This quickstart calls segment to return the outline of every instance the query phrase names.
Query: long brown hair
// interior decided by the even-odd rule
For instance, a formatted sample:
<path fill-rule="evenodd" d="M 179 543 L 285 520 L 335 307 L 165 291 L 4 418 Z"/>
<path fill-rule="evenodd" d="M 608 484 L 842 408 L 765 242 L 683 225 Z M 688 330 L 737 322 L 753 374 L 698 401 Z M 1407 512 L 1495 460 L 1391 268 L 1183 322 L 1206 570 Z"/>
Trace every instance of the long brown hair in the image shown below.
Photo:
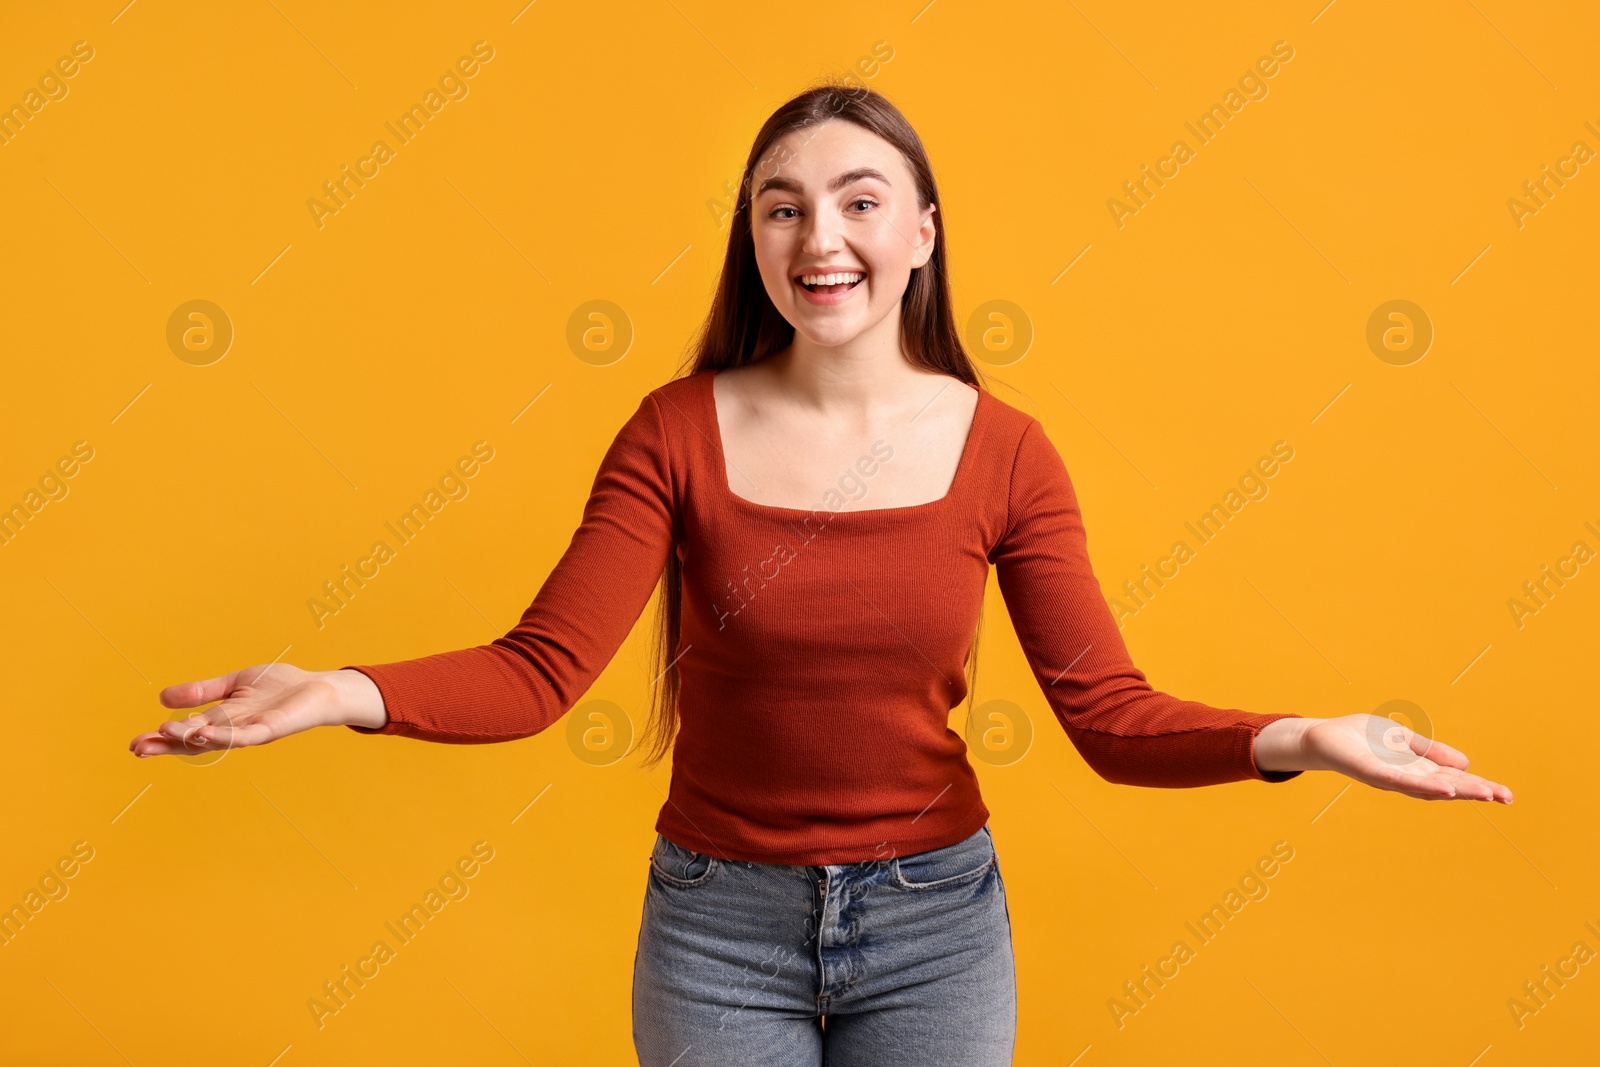
<path fill-rule="evenodd" d="M 850 122 L 879 136 L 898 149 L 916 184 L 919 210 L 940 203 L 932 168 L 920 139 L 902 113 L 879 93 L 859 83 L 829 80 L 807 89 L 775 110 L 757 133 L 744 168 L 721 273 L 711 308 L 675 377 L 755 363 L 788 347 L 795 331 L 767 296 L 755 258 L 750 207 L 753 177 L 770 147 L 783 136 L 834 119 Z M 954 317 L 947 267 L 949 256 L 942 209 L 932 214 L 936 233 L 932 256 L 923 266 L 913 269 L 902 302 L 901 346 L 910 364 L 945 373 L 981 389 L 985 386 L 964 347 Z M 653 767 L 669 749 L 678 724 L 679 673 L 674 657 L 680 634 L 682 564 L 676 550 L 670 554 L 662 577 L 651 662 L 652 710 L 646 731 L 644 768 Z M 967 661 L 969 702 L 976 684 L 977 632 Z"/>

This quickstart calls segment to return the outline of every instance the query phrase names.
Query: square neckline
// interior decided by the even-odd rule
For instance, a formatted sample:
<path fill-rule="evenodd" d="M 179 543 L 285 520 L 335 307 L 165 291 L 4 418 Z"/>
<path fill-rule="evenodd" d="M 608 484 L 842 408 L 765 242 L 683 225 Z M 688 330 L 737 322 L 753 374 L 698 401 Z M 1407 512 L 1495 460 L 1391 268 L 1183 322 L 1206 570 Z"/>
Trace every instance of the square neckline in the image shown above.
<path fill-rule="evenodd" d="M 872 509 L 829 511 L 826 507 L 798 508 L 765 504 L 740 496 L 732 491 L 728 470 L 713 384 L 721 368 L 704 372 L 703 396 L 710 422 L 712 443 L 716 453 L 713 463 L 719 494 L 749 509 L 790 516 L 809 516 L 825 510 L 831 515 L 885 516 L 896 514 L 914 514 L 940 508 L 953 500 L 964 487 L 981 425 L 986 416 L 989 398 L 982 389 L 959 379 L 951 379 L 977 391 L 978 399 L 951 484 L 944 495 L 934 500 L 917 504 Z"/>

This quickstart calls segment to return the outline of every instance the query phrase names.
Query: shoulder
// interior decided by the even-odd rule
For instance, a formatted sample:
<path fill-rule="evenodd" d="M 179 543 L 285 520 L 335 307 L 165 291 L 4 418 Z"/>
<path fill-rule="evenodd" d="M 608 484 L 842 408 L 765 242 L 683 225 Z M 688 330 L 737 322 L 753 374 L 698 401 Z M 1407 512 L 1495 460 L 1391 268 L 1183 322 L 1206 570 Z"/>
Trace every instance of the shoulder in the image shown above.
<path fill-rule="evenodd" d="M 1007 466 L 1034 463 L 1040 458 L 1041 449 L 1056 452 L 1043 425 L 1034 415 L 1002 399 L 989 390 L 983 390 L 979 403 L 984 406 L 986 431 L 985 451 L 997 462 L 1003 461 Z"/>
<path fill-rule="evenodd" d="M 673 379 L 650 390 L 642 400 L 646 406 L 652 405 L 658 409 L 664 424 L 670 429 L 674 427 L 687 428 L 697 425 L 704 417 L 703 406 L 704 399 L 709 393 L 711 371 L 700 371 Z"/>
<path fill-rule="evenodd" d="M 674 379 L 649 389 L 634 401 L 630 413 L 620 420 L 619 437 L 638 442 L 652 441 L 658 447 L 704 435 L 709 387 L 707 371 Z"/>

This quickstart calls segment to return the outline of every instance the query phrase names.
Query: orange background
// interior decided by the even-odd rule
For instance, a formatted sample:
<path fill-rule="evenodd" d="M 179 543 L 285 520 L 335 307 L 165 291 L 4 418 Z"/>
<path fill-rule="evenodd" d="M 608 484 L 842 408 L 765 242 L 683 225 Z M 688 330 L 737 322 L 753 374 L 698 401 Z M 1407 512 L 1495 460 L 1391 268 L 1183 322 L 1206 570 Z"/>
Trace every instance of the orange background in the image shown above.
<path fill-rule="evenodd" d="M 1507 1003 L 1582 943 L 1599 951 L 1600 877 L 1592 848 L 1598 574 L 1591 563 L 1519 627 L 1506 603 L 1581 540 L 1600 550 L 1592 322 L 1600 180 L 1591 161 L 1521 226 L 1507 203 L 1581 142 L 1600 150 L 1596 10 L 1576 3 L 1119 5 L 943 2 L 758 8 L 731 3 L 383 5 L 111 3 L 17 7 L 0 36 L 0 103 L 20 102 L 79 40 L 94 54 L 0 151 L 0 193 L 6 201 L 0 504 L 18 503 L 79 440 L 94 454 L 0 551 L 9 680 L 0 905 L 20 902 L 79 841 L 93 854 L 0 953 L 0 1062 L 45 1064 L 633 1063 L 628 997 L 647 857 L 670 768 L 587 756 L 562 726 L 513 745 L 441 746 L 326 729 L 215 759 L 134 760 L 126 741 L 161 722 L 160 687 L 276 659 L 317 670 L 482 644 L 512 626 L 568 543 L 605 446 L 645 392 L 668 379 L 706 309 L 727 234 L 716 209 L 765 116 L 813 78 L 852 70 L 901 106 L 926 142 L 940 182 L 960 321 L 1032 334 L 1029 350 L 980 350 L 997 396 L 1040 417 L 1073 472 L 1106 596 L 1158 559 L 1280 439 L 1295 458 L 1123 630 L 1155 687 L 1219 706 L 1333 717 L 1411 700 L 1429 727 L 1517 795 L 1514 807 L 1420 802 L 1315 772 L 1291 782 L 1166 791 L 1113 786 L 1089 772 L 1047 711 L 991 584 L 976 698 L 1016 703 L 1034 731 L 1022 759 L 977 759 L 1014 917 L 1020 988 L 1018 1064 L 1551 1064 L 1593 1053 L 1600 979 L 1588 965 L 1519 1026 Z M 306 604 L 481 439 L 495 455 L 417 539 L 320 629 Z M 494 853 L 428 927 L 320 1029 L 307 1005 L 480 840 Z M 494 50 L 453 100 L 320 228 L 307 205 L 480 40 Z M 586 699 L 611 701 L 642 728 L 653 605 Z M 223 358 L 197 367 L 168 344 L 168 319 L 191 299 L 215 303 L 234 333 Z M 1435 335 L 1422 359 L 1386 359 L 1366 341 L 1373 311 L 1398 298 L 1420 307 Z M 1281 840 L 1294 854 L 1209 945 L 1185 930 Z M 1209 145 L 1185 130 L 1281 40 L 1294 52 Z M 592 299 L 620 307 L 632 342 L 620 357 L 569 345 L 569 319 Z M 1195 958 L 1120 1028 L 1107 1003 L 1182 938 Z M 1182 138 L 1195 155 L 1120 228 L 1106 203 Z"/>

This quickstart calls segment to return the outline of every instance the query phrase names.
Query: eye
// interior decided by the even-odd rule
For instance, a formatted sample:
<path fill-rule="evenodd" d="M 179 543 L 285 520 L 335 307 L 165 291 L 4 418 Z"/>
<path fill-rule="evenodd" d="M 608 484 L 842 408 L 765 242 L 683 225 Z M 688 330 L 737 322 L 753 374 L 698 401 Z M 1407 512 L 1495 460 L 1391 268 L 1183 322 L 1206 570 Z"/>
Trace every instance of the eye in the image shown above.
<path fill-rule="evenodd" d="M 796 209 L 786 206 L 781 206 L 768 213 L 769 218 L 779 217 L 778 212 L 788 211 L 792 212 Z M 790 216 L 784 216 L 785 219 Z"/>
<path fill-rule="evenodd" d="M 862 197 L 852 201 L 851 206 L 853 207 L 856 205 L 864 203 L 872 206 L 876 206 L 876 202 L 870 198 Z M 864 212 L 853 212 L 856 213 L 866 213 Z"/>

